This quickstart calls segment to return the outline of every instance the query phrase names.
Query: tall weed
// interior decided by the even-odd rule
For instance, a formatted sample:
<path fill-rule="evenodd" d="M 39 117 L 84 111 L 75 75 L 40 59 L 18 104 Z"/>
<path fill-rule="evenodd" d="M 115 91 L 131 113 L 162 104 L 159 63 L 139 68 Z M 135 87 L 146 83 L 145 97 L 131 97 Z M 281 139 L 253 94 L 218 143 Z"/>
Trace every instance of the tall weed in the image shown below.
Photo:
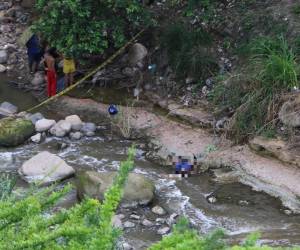
<path fill-rule="evenodd" d="M 259 133 L 266 134 L 263 128 L 275 132 L 276 122 L 275 122 L 280 102 L 280 95 L 291 90 L 295 87 L 299 87 L 299 66 L 295 53 L 282 36 L 274 39 L 266 37 L 260 38 L 250 43 L 248 47 L 250 54 L 249 63 L 240 73 L 235 76 L 229 76 L 224 80 L 220 81 L 210 95 L 211 100 L 221 108 L 230 108 L 236 110 L 229 123 L 227 129 L 227 134 L 238 143 L 245 141 L 250 137 Z"/>
<path fill-rule="evenodd" d="M 212 75 L 212 74 L 218 67 L 215 59 L 214 59 L 209 51 L 209 46 L 212 42 L 212 38 L 207 32 L 200 28 L 196 30 L 190 31 L 186 24 L 176 23 L 167 27 L 163 33 L 162 42 L 163 46 L 167 51 L 169 62 L 176 74 L 180 78 L 184 78 L 188 76 L 197 78 L 198 80 L 202 80 Z"/>

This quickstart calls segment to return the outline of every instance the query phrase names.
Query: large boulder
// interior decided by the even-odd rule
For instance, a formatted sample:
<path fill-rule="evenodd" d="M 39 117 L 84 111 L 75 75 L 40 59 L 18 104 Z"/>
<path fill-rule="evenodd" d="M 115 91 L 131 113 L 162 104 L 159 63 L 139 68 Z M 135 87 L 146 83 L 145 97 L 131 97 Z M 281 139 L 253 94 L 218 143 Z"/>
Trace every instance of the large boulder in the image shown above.
<path fill-rule="evenodd" d="M 63 120 L 61 120 L 53 126 L 50 130 L 50 133 L 55 136 L 59 137 L 63 137 L 68 134 L 71 130 L 71 124 L 67 121 Z"/>
<path fill-rule="evenodd" d="M 52 120 L 46 119 L 45 118 L 43 119 L 38 120 L 35 124 L 35 128 L 37 132 L 43 132 L 47 131 L 53 127 L 56 123 L 55 120 Z"/>
<path fill-rule="evenodd" d="M 59 157 L 54 154 L 45 151 L 36 155 L 27 161 L 23 163 L 22 167 L 19 169 L 19 173 L 28 183 L 37 182 L 40 184 L 50 184 L 50 183 L 65 179 L 71 176 L 75 173 L 75 170 Z"/>
<path fill-rule="evenodd" d="M 122 205 L 126 207 L 133 207 L 137 205 L 146 205 L 151 202 L 154 197 L 155 186 L 151 181 L 142 175 L 133 173 L 130 173 L 126 184 L 124 190 L 124 195 L 122 201 Z M 86 195 L 86 196 L 98 199 L 103 201 L 105 191 L 112 185 L 113 181 L 117 174 L 117 172 L 105 172 L 101 173 L 90 171 L 83 173 L 78 176 L 78 194 L 81 199 Z"/>
<path fill-rule="evenodd" d="M 23 143 L 34 134 L 34 127 L 31 121 L 21 118 L 5 118 L 1 120 L 0 121 L 0 145 L 10 147 L 17 146 Z"/>
<path fill-rule="evenodd" d="M 73 130 L 77 131 L 81 130 L 82 126 L 83 128 L 83 123 L 80 118 L 79 116 L 75 115 L 70 115 L 72 116 L 68 116 L 64 119 L 71 124 L 72 131 Z"/>
<path fill-rule="evenodd" d="M 45 77 L 43 73 L 39 72 L 35 73 L 35 74 L 31 82 L 32 85 L 37 86 L 43 85 L 45 81 Z"/>
<path fill-rule="evenodd" d="M 135 43 L 130 49 L 128 55 L 128 59 L 129 63 L 131 66 L 135 66 L 136 64 L 140 62 L 147 56 L 148 52 L 148 51 L 143 45 L 139 43 Z"/>
<path fill-rule="evenodd" d="M 3 116 L 9 116 L 14 114 L 17 113 L 18 109 L 16 106 L 8 102 L 3 102 L 2 104 L 1 102 L 0 109 L 0 115 Z"/>
<path fill-rule="evenodd" d="M 6 64 L 8 59 L 8 54 L 6 50 L 0 50 L 0 64 Z"/>
<path fill-rule="evenodd" d="M 292 100 L 285 102 L 282 106 L 279 113 L 279 118 L 282 122 L 285 125 L 291 127 L 300 127 L 300 94 L 297 96 Z"/>

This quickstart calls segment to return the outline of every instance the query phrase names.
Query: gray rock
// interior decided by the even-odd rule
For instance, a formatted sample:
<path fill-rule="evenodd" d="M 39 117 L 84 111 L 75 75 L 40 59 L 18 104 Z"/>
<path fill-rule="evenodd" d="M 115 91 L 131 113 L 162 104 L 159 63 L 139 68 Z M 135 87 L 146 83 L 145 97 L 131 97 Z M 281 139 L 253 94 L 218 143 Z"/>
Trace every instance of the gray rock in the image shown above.
<path fill-rule="evenodd" d="M 70 139 L 73 140 L 80 140 L 82 137 L 82 133 L 78 131 L 76 132 L 71 132 L 70 135 Z"/>
<path fill-rule="evenodd" d="M 166 223 L 170 226 L 174 224 L 175 224 L 176 220 L 176 219 L 179 215 L 175 213 L 171 214 L 170 216 L 166 221 Z"/>
<path fill-rule="evenodd" d="M 155 224 L 154 223 L 147 219 L 145 219 L 142 221 L 142 225 L 147 227 L 151 227 Z"/>
<path fill-rule="evenodd" d="M 34 77 L 31 82 L 32 85 L 37 86 L 43 85 L 45 82 L 45 77 L 43 73 L 39 72 L 38 72 L 36 73 L 35 73 Z"/>
<path fill-rule="evenodd" d="M 158 218 L 155 220 L 156 224 L 156 225 L 160 225 L 166 223 L 166 219 L 162 218 Z"/>
<path fill-rule="evenodd" d="M 35 128 L 37 132 L 43 132 L 47 131 L 53 127 L 56 123 L 55 120 L 52 120 L 43 118 L 43 119 L 38 120 L 35 124 Z"/>
<path fill-rule="evenodd" d="M 115 215 L 114 217 L 113 215 L 112 222 L 113 227 L 123 229 L 123 227 L 121 219 L 118 215 Z"/>
<path fill-rule="evenodd" d="M 130 217 L 132 219 L 137 220 L 141 219 L 139 218 L 141 217 L 135 214 L 131 214 Z"/>
<path fill-rule="evenodd" d="M 35 143 L 40 143 L 42 139 L 42 134 L 41 133 L 37 133 L 37 134 L 31 137 L 30 140 Z"/>
<path fill-rule="evenodd" d="M 300 111 L 299 113 L 300 105 L 300 95 L 298 95 L 294 100 L 285 102 L 282 106 L 278 115 L 279 115 L 279 119 L 281 120 L 283 124 L 289 127 L 300 127 Z"/>
<path fill-rule="evenodd" d="M 89 136 L 94 136 L 95 134 L 95 132 L 97 128 L 95 124 L 93 123 L 84 123 L 81 129 L 81 131 L 84 135 Z"/>
<path fill-rule="evenodd" d="M 124 224 L 124 228 L 134 228 L 135 227 L 135 223 L 128 221 L 127 220 Z"/>
<path fill-rule="evenodd" d="M 0 50 L 0 64 L 6 64 L 8 60 L 8 55 L 6 50 Z"/>
<path fill-rule="evenodd" d="M 122 244 L 122 249 L 125 250 L 133 250 L 134 249 L 129 243 L 125 242 Z"/>
<path fill-rule="evenodd" d="M 239 205 L 244 206 L 248 206 L 249 204 L 249 202 L 245 200 L 240 200 L 238 203 Z"/>
<path fill-rule="evenodd" d="M 95 136 L 95 132 L 90 132 L 92 131 L 88 132 L 85 134 L 87 137 L 91 137 Z"/>
<path fill-rule="evenodd" d="M 27 182 L 31 183 L 36 181 L 40 184 L 47 184 L 64 179 L 71 176 L 75 173 L 74 169 L 70 166 L 63 160 L 59 157 L 51 153 L 45 151 L 36 155 L 27 161 L 23 163 L 22 167 L 19 169 L 19 173 Z"/>
<path fill-rule="evenodd" d="M 4 65 L 0 64 L 0 73 L 2 73 L 6 72 L 7 69 Z"/>
<path fill-rule="evenodd" d="M 159 206 L 156 206 L 151 209 L 151 210 L 154 214 L 161 215 L 165 215 L 166 213 L 166 212 L 163 208 Z"/>
<path fill-rule="evenodd" d="M 5 118 L 0 120 L 0 145 L 10 147 L 17 146 L 23 143 L 28 139 L 34 134 L 34 128 L 33 124 L 29 121 L 25 119 L 21 118 Z"/>
<path fill-rule="evenodd" d="M 37 121 L 42 120 L 40 119 L 44 119 L 44 116 L 40 113 L 35 113 L 33 114 L 28 116 L 28 119 L 35 125 Z"/>
<path fill-rule="evenodd" d="M 287 209 L 285 209 L 284 212 L 286 215 L 292 215 L 293 213 L 291 210 Z"/>
<path fill-rule="evenodd" d="M 208 202 L 213 204 L 214 203 L 218 202 L 217 201 L 216 197 L 212 196 L 211 196 L 207 198 Z"/>
<path fill-rule="evenodd" d="M 123 214 L 117 214 L 117 215 L 121 220 L 125 218 L 125 215 Z"/>
<path fill-rule="evenodd" d="M 159 229 L 158 228 L 157 234 L 162 235 L 164 235 L 170 232 L 170 228 L 168 227 L 163 227 Z"/>
<path fill-rule="evenodd" d="M 67 143 L 63 142 L 59 144 L 59 150 L 62 150 L 68 148 L 69 145 Z"/>
<path fill-rule="evenodd" d="M 70 115 L 72 116 L 68 116 L 64 119 L 67 121 L 71 124 L 71 126 L 72 130 L 76 131 L 80 131 L 83 126 L 83 123 L 79 117 L 80 116 L 74 115 Z"/>
<path fill-rule="evenodd" d="M 130 49 L 128 55 L 128 60 L 131 66 L 135 66 L 136 64 L 140 62 L 148 55 L 148 51 L 143 45 L 139 43 L 135 43 Z"/>
<path fill-rule="evenodd" d="M 123 207 L 133 207 L 137 205 L 146 205 L 150 203 L 154 197 L 155 186 L 152 181 L 140 174 L 130 173 L 129 177 L 124 189 L 124 193 L 123 198 L 121 203 Z M 87 171 L 89 172 L 81 173 L 78 177 L 78 194 L 81 199 L 86 196 L 98 199 L 103 201 L 105 191 L 110 187 L 117 173 L 118 172 L 105 172 L 97 173 L 99 172 Z"/>
<path fill-rule="evenodd" d="M 61 120 L 57 123 L 50 129 L 50 133 L 55 136 L 59 137 L 63 137 L 71 131 L 71 124 L 68 122 L 64 120 Z"/>
<path fill-rule="evenodd" d="M 13 115 L 13 114 L 17 113 L 18 109 L 16 106 L 8 102 L 3 102 L 2 104 L 1 102 L 0 109 L 0 115 L 7 116 Z"/>

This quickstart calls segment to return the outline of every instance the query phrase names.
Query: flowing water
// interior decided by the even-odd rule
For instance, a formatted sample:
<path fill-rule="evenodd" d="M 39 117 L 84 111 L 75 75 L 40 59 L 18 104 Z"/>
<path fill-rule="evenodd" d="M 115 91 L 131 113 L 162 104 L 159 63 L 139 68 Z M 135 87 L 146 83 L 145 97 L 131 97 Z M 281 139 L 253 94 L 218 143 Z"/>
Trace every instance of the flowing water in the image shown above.
<path fill-rule="evenodd" d="M 261 242 L 273 245 L 287 245 L 300 244 L 300 215 L 286 215 L 280 201 L 265 194 L 253 191 L 249 187 L 239 184 L 217 184 L 213 182 L 209 174 L 205 174 L 180 180 L 171 180 L 165 177 L 173 171 L 169 168 L 156 165 L 144 159 L 144 150 L 138 149 L 135 172 L 143 174 L 154 181 L 158 198 L 154 201 L 167 209 L 169 213 L 176 213 L 188 217 L 195 227 L 205 234 L 217 228 L 224 228 L 229 235 L 229 241 L 237 242 L 243 239 L 248 232 L 258 231 L 262 232 Z M 37 145 L 29 143 L 16 148 L 0 148 L 0 171 L 7 171 L 16 172 L 23 162 L 40 151 L 47 150 L 58 155 L 79 171 L 84 170 L 106 171 L 118 169 L 120 161 L 126 158 L 126 151 L 132 142 L 119 139 L 110 140 L 106 135 L 110 133 L 105 127 L 95 137 L 83 139 L 75 142 L 65 138 L 49 138 L 41 144 Z M 142 249 L 161 238 L 156 233 L 157 228 L 146 228 L 139 225 L 135 229 L 126 230 L 125 237 L 128 241 Z M 35 104 L 35 100 L 28 94 L 23 93 L 6 85 L 0 81 L 0 101 L 9 101 L 20 107 L 26 107 Z M 206 198 L 212 192 L 218 201 L 214 204 L 209 203 Z M 148 207 L 142 208 L 144 215 L 151 219 L 151 213 Z M 68 143 L 68 147 L 62 150 L 59 145 L 63 142 Z M 20 180 L 18 185 L 25 186 Z"/>

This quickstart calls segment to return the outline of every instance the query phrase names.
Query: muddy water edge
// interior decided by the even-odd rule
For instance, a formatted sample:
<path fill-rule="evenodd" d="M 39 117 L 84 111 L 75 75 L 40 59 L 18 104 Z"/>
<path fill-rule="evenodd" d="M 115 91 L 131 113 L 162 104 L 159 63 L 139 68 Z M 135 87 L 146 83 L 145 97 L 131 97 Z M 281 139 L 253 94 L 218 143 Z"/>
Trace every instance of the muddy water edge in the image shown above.
<path fill-rule="evenodd" d="M 150 206 L 133 209 L 120 209 L 119 213 L 125 214 L 127 221 L 132 212 L 155 223 L 159 217 L 161 222 L 151 227 L 144 227 L 139 221 L 134 221 L 135 227 L 125 230 L 124 235 L 125 240 L 137 249 L 143 249 L 161 238 L 157 233 L 158 228 L 168 224 L 164 222 L 169 216 L 155 216 L 151 211 L 151 206 L 158 204 L 166 209 L 169 214 L 175 213 L 187 216 L 197 229 L 203 233 L 210 232 L 217 228 L 224 228 L 228 233 L 228 240 L 232 242 L 242 241 L 247 233 L 257 231 L 262 233 L 261 242 L 273 245 L 287 245 L 300 244 L 300 215 L 287 215 L 279 200 L 262 193 L 253 191 L 248 187 L 237 183 L 231 184 L 219 184 L 214 182 L 210 173 L 181 180 L 171 180 L 166 178 L 167 173 L 172 173 L 171 169 L 151 163 L 144 156 L 146 152 L 143 141 L 135 141 L 139 148 L 136 163 L 135 172 L 143 174 L 152 179 L 156 187 L 156 200 Z M 48 137 L 46 141 L 38 145 L 29 143 L 16 148 L 0 148 L 0 161 L 4 167 L 1 171 L 8 171 L 17 175 L 17 170 L 24 161 L 41 151 L 47 150 L 60 156 L 78 171 L 94 170 L 101 171 L 118 170 L 120 161 L 126 158 L 126 151 L 133 141 L 127 141 L 115 136 L 111 139 L 110 130 L 105 124 L 98 124 L 104 127 L 98 131 L 96 136 L 91 138 L 85 138 L 75 142 L 65 138 Z M 25 93 L 9 84 L 9 79 L 1 75 L 0 82 L 0 102 L 8 101 L 25 110 L 38 102 L 29 93 Z M 77 201 L 75 190 L 65 200 L 60 206 L 70 206 Z M 41 111 L 46 117 L 54 118 L 57 112 L 45 109 Z M 28 186 L 19 178 L 17 188 L 25 188 Z M 216 199 L 215 203 L 209 203 L 206 196 L 213 195 Z M 63 142 L 69 146 L 61 150 L 59 146 Z"/>

